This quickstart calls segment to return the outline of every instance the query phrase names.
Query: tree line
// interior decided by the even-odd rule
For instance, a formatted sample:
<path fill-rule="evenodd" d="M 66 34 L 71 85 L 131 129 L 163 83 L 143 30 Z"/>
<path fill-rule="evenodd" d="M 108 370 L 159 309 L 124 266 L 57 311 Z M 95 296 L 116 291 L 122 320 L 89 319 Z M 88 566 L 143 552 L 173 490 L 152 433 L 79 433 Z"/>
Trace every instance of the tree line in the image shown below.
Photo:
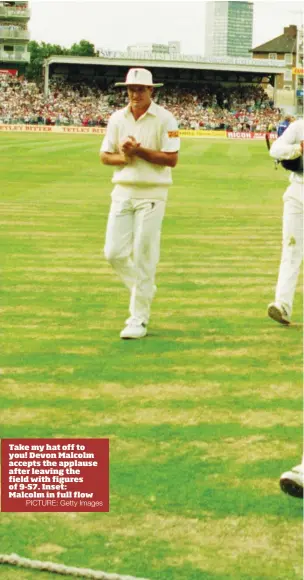
<path fill-rule="evenodd" d="M 28 50 L 31 55 L 30 63 L 27 64 L 25 68 L 24 75 L 28 80 L 35 81 L 41 80 L 43 63 L 46 58 L 54 55 L 77 56 L 86 56 L 90 57 L 99 56 L 99 52 L 95 50 L 95 46 L 87 40 L 82 40 L 78 43 L 74 43 L 69 49 L 56 44 L 51 44 L 43 42 L 39 43 L 33 40 L 28 43 Z"/>

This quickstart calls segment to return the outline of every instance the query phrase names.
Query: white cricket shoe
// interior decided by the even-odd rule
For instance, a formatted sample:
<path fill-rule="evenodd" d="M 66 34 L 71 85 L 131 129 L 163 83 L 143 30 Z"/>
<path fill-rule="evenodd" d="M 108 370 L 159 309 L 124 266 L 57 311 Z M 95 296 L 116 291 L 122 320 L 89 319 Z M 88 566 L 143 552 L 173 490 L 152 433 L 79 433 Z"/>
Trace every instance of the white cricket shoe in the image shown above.
<path fill-rule="evenodd" d="M 138 324 L 130 323 L 121 331 L 120 336 L 120 338 L 125 339 L 139 339 L 145 337 L 147 333 L 147 329 L 145 324 Z"/>
<path fill-rule="evenodd" d="M 294 497 L 303 498 L 304 469 L 302 464 L 293 468 L 289 471 L 282 474 L 280 478 L 280 486 L 282 491 Z"/>
<path fill-rule="evenodd" d="M 276 302 L 269 304 L 268 309 L 268 316 L 278 322 L 285 325 L 289 325 L 291 321 L 287 311 L 285 307 L 282 305 Z"/>

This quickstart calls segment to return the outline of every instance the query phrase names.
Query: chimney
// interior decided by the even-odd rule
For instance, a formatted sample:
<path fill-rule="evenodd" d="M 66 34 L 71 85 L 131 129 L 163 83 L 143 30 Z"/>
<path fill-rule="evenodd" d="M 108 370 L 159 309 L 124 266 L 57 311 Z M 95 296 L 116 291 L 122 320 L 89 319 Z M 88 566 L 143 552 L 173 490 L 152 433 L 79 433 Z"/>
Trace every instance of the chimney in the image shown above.
<path fill-rule="evenodd" d="M 296 38 L 297 34 L 297 26 L 295 25 L 291 25 L 288 27 L 284 27 L 284 36 L 288 37 L 289 38 Z"/>

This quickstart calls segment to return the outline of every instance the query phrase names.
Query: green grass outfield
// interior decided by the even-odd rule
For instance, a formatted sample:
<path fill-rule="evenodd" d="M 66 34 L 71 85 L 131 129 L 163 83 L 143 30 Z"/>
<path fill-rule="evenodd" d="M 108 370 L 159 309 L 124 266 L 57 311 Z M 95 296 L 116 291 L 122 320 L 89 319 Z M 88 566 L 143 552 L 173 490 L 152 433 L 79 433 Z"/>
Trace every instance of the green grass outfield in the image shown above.
<path fill-rule="evenodd" d="M 163 230 L 161 259 L 157 279 L 158 286 L 148 337 L 141 341 L 120 341 L 118 335 L 128 314 L 128 295 L 101 255 L 109 203 L 111 169 L 99 164 L 99 136 L 15 134 L 0 135 L 2 291 L 1 437 L 109 437 L 111 450 L 111 510 L 109 514 L 0 514 L 1 552 L 158 580 L 288 580 L 302 578 L 301 532 L 302 502 L 282 494 L 278 484 L 280 473 L 300 462 L 302 431 L 302 301 L 300 280 L 296 296 L 292 327 L 283 327 L 266 317 L 267 304 L 273 299 L 281 251 L 282 196 L 289 176 L 282 168 L 276 172 L 263 142 L 184 139 L 171 190 Z M 50 580 L 50 574 L 3 567 L 0 571 L 2 580 Z"/>

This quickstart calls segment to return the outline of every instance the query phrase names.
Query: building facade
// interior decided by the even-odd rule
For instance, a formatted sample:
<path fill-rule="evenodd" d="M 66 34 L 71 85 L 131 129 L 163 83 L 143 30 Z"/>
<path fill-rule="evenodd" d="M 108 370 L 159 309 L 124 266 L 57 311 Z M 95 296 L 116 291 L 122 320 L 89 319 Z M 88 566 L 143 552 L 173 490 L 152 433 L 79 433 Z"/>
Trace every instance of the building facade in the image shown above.
<path fill-rule="evenodd" d="M 7 70 L 16 72 L 22 70 L 24 64 L 30 62 L 30 54 L 27 49 L 30 36 L 28 28 L 28 24 L 30 17 L 30 12 L 28 2 L 24 0 L 22 1 L 0 1 L 0 70 L 5 71 Z"/>
<path fill-rule="evenodd" d="M 127 47 L 127 52 L 133 54 L 138 52 L 141 53 L 146 52 L 144 53 L 165 54 L 180 54 L 181 50 L 181 45 L 180 41 L 169 41 L 168 45 L 164 44 L 150 43 L 144 43 L 146 44 L 140 43 L 135 45 L 131 45 Z"/>
<path fill-rule="evenodd" d="M 303 77 L 303 73 L 304 27 L 298 27 L 294 25 L 285 26 L 283 33 L 267 42 L 252 49 L 254 59 L 270 59 L 285 62 L 285 70 L 281 75 L 277 75 L 274 90 L 274 96 L 277 106 L 293 114 L 303 114 L 303 98 L 304 94 Z"/>
<path fill-rule="evenodd" d="M 248 1 L 211 1 L 206 3 L 205 38 L 205 56 L 212 57 L 222 57 L 226 56 L 239 57 L 249 57 L 252 49 L 253 11 L 253 3 Z"/>

